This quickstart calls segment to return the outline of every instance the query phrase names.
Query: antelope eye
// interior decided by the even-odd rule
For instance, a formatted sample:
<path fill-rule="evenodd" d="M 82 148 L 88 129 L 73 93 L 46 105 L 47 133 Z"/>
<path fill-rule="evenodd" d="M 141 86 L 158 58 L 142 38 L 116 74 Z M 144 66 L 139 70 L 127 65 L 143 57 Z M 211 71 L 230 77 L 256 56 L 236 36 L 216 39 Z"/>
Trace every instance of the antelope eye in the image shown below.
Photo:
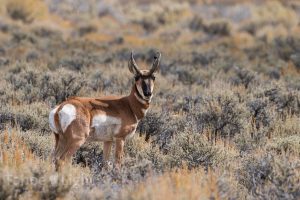
<path fill-rule="evenodd" d="M 151 78 L 154 82 L 155 79 L 155 76 L 151 76 Z"/>
<path fill-rule="evenodd" d="M 140 77 L 139 76 L 135 76 L 135 81 L 138 81 Z"/>

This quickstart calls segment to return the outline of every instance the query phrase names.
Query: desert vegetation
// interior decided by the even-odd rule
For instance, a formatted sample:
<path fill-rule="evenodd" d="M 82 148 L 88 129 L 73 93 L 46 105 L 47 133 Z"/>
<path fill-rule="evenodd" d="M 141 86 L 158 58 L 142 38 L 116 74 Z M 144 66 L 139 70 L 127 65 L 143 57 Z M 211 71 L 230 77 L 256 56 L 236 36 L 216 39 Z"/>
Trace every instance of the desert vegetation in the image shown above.
<path fill-rule="evenodd" d="M 300 3 L 296 1 L 184 1 L 100 1 L 0 0 L 0 175 L 0 199 L 300 199 Z M 134 137 L 126 141 L 123 167 L 119 171 L 110 166 L 106 169 L 102 168 L 102 143 L 86 143 L 76 154 L 71 164 L 66 163 L 60 171 L 55 170 L 50 158 L 54 144 L 54 138 L 48 124 L 48 115 L 51 108 L 71 96 L 83 96 L 92 97 L 110 94 L 129 94 L 133 79 L 126 65 L 131 49 L 136 53 L 135 57 L 140 66 L 149 66 L 157 49 L 162 53 L 160 71 L 156 79 L 155 93 L 148 114 L 140 122 Z"/>

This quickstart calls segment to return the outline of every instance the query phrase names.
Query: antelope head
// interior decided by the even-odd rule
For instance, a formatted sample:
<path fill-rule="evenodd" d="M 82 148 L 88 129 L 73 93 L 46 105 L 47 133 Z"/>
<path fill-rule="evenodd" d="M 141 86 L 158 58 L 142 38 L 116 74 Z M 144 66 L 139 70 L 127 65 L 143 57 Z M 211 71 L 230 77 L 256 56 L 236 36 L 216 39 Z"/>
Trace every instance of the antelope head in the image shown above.
<path fill-rule="evenodd" d="M 158 51 L 154 56 L 154 60 L 150 69 L 151 70 L 140 70 L 134 59 L 133 54 L 131 51 L 131 56 L 128 63 L 128 67 L 130 71 L 130 72 L 134 74 L 135 82 L 135 86 L 139 96 L 144 100 L 149 101 L 151 100 L 154 86 L 155 78 L 155 73 L 158 71 L 161 55 Z"/>

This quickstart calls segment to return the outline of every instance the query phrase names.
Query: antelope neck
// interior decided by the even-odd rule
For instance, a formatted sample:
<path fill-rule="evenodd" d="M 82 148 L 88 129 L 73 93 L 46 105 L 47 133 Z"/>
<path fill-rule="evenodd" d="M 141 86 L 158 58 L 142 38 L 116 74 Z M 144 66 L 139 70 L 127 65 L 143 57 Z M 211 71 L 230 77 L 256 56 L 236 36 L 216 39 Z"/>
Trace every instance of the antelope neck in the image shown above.
<path fill-rule="evenodd" d="M 138 120 L 142 119 L 145 115 L 146 114 L 146 110 L 149 108 L 150 102 L 142 98 L 137 89 L 135 85 L 132 88 L 130 95 L 126 98 L 128 98 L 129 105 L 131 109 L 137 120 Z"/>

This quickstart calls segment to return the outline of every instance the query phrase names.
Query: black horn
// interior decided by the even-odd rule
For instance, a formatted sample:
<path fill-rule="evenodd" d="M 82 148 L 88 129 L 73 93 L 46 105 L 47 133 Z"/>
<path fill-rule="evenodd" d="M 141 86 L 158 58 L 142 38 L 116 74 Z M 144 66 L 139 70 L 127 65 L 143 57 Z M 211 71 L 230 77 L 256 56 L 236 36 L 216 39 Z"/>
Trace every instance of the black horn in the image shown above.
<path fill-rule="evenodd" d="M 139 70 L 137 65 L 135 61 L 133 56 L 133 52 L 131 52 L 131 56 L 128 63 L 128 67 L 130 71 L 131 72 L 135 74 L 141 74 L 140 70 Z"/>
<path fill-rule="evenodd" d="M 156 52 L 155 57 L 154 55 L 154 60 L 151 68 L 149 72 L 149 74 L 152 74 L 158 70 L 161 56 L 161 53 L 160 52 Z"/>

